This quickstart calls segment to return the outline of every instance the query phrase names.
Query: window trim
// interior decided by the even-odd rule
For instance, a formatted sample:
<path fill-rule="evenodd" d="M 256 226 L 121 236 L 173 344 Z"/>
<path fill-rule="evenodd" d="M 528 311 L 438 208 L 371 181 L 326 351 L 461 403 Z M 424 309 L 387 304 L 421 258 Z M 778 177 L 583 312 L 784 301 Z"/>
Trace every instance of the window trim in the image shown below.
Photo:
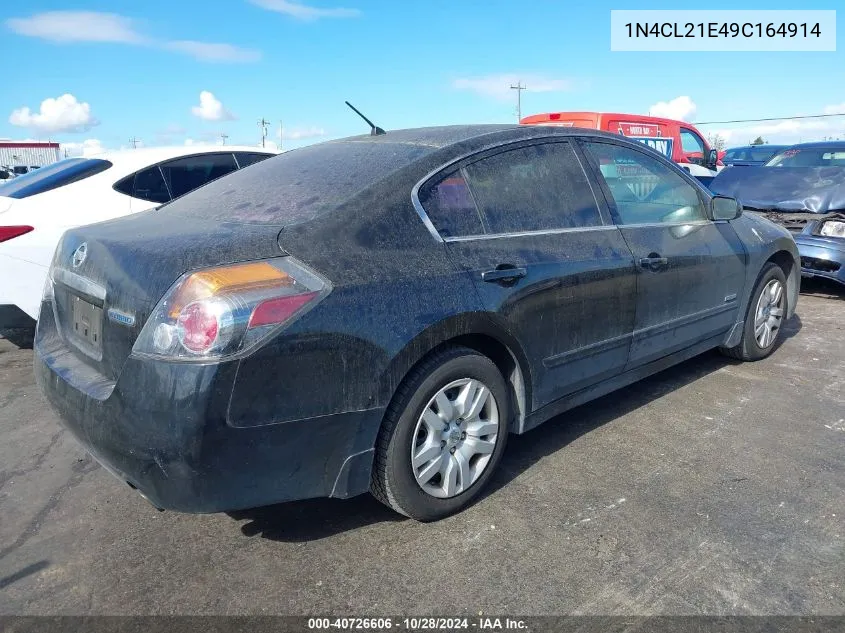
<path fill-rule="evenodd" d="M 498 239 L 508 237 L 520 237 L 611 229 L 616 228 L 613 217 L 606 214 L 607 207 L 602 204 L 593 185 L 594 176 L 584 163 L 577 137 L 573 135 L 567 135 L 503 141 L 477 149 L 457 157 L 431 171 L 415 184 L 411 191 L 411 200 L 415 210 L 435 240 L 441 243 L 460 242 L 488 239 Z M 467 183 L 474 203 L 478 206 L 468 180 L 464 172 L 464 167 L 493 155 L 526 147 L 553 143 L 568 143 L 576 157 L 593 196 L 601 224 L 588 227 L 570 227 L 499 233 L 484 233 L 476 235 L 442 237 L 438 232 L 419 199 L 420 190 L 432 183 L 440 176 L 455 171 L 459 171 Z M 482 220 L 483 229 L 487 228 Z"/>
<path fill-rule="evenodd" d="M 651 228 L 662 227 L 683 226 L 714 223 L 709 211 L 712 197 L 698 180 L 693 178 L 690 173 L 679 167 L 677 163 L 659 155 L 655 157 L 633 142 L 618 142 L 614 139 L 609 139 L 601 137 L 591 137 L 579 136 L 577 141 L 590 167 L 591 173 L 601 190 L 616 227 L 625 228 L 647 227 Z M 687 222 L 667 223 L 651 223 L 629 224 L 624 223 L 617 207 L 616 202 L 612 195 L 595 159 L 584 145 L 586 143 L 600 143 L 624 147 L 659 162 L 664 161 L 663 164 L 680 177 L 695 190 L 704 211 L 704 219 Z"/>

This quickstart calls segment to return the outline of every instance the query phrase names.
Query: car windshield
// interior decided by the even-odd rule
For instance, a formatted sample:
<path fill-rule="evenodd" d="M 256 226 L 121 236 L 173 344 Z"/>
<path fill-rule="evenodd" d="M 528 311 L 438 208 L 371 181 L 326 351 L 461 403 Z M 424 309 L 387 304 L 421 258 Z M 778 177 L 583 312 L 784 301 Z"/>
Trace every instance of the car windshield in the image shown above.
<path fill-rule="evenodd" d="M 42 193 L 83 179 L 105 170 L 112 166 L 111 162 L 101 159 L 69 158 L 19 176 L 7 183 L 0 186 L 0 196 L 15 198 L 23 198 Z"/>
<path fill-rule="evenodd" d="M 845 166 L 845 146 L 834 148 L 809 148 L 805 149 L 797 148 L 788 149 L 778 154 L 769 161 L 766 165 L 768 167 L 828 167 L 832 166 L 837 167 Z"/>

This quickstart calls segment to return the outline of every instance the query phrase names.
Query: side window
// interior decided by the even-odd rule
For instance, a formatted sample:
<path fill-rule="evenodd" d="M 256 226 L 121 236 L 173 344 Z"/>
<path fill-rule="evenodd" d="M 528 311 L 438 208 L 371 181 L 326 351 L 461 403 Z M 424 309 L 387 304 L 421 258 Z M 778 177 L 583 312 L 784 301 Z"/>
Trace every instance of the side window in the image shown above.
<path fill-rule="evenodd" d="M 608 143 L 585 142 L 584 147 L 595 160 L 615 202 L 622 224 L 629 225 L 665 223 L 680 223 L 707 219 L 703 203 L 694 187 L 681 176 L 655 158 L 630 148 Z"/>
<path fill-rule="evenodd" d="M 682 148 L 689 161 L 696 164 L 703 164 L 705 157 L 705 145 L 700 136 L 691 130 L 681 127 L 680 130 L 680 136 L 682 144 Z"/>
<path fill-rule="evenodd" d="M 255 153 L 245 152 L 236 152 L 235 155 L 239 168 L 241 169 L 250 165 L 272 157 L 272 154 Z"/>
<path fill-rule="evenodd" d="M 439 234 L 443 237 L 469 236 L 483 234 L 484 228 L 480 216 L 461 170 L 456 170 L 420 191 L 420 201 Z"/>
<path fill-rule="evenodd" d="M 598 226 L 602 224 L 597 204 L 588 180 L 571 145 L 567 141 L 534 145 L 505 151 L 467 165 L 464 171 L 488 232 L 493 234 L 568 228 Z"/>
<path fill-rule="evenodd" d="M 123 179 L 113 186 L 116 190 L 126 195 L 156 203 L 164 203 L 170 201 L 170 195 L 160 170 L 158 166 L 154 166 L 138 172 Z"/>
<path fill-rule="evenodd" d="M 162 164 L 161 168 L 174 199 L 179 197 L 211 181 L 221 177 L 237 169 L 234 157 L 231 153 L 205 154 L 176 159 Z"/>

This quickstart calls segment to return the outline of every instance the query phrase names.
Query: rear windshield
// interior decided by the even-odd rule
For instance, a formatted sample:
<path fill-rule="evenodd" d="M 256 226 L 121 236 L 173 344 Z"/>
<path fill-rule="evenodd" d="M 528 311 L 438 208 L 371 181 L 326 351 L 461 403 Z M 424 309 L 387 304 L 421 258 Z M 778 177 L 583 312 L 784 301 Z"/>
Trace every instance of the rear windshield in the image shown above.
<path fill-rule="evenodd" d="M 70 184 L 101 172 L 112 166 L 110 162 L 102 159 L 70 158 L 49 165 L 17 177 L 5 184 L 0 185 L 0 196 L 15 198 L 24 198 L 35 195 Z"/>
<path fill-rule="evenodd" d="M 203 186 L 166 206 L 170 213 L 181 213 L 215 220 L 256 223 L 295 224 L 332 210 L 385 177 L 435 149 L 431 145 L 392 142 L 383 137 L 375 140 L 329 142 L 289 151 L 260 162 Z"/>
<path fill-rule="evenodd" d="M 806 149 L 794 148 L 786 150 L 778 154 L 769 161 L 765 166 L 774 167 L 840 167 L 845 166 L 845 146 L 838 148 L 810 148 Z"/>

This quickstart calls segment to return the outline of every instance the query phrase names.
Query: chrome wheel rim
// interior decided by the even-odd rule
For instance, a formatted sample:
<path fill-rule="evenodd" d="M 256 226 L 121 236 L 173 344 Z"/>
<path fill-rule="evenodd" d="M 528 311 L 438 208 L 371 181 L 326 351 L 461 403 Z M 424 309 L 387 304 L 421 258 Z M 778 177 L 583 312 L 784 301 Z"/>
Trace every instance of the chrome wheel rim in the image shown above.
<path fill-rule="evenodd" d="M 783 317 L 783 301 L 784 297 L 783 286 L 779 280 L 773 279 L 767 283 L 760 296 L 756 310 L 754 327 L 756 342 L 762 350 L 773 344 L 778 335 Z"/>
<path fill-rule="evenodd" d="M 496 400 L 489 388 L 480 381 L 470 378 L 463 378 L 452 382 L 441 388 L 430 400 L 419 417 L 412 438 L 410 456 L 412 468 L 417 483 L 423 491 L 432 496 L 445 499 L 459 495 L 473 485 L 487 468 L 495 449 L 500 429 L 500 415 Z"/>

